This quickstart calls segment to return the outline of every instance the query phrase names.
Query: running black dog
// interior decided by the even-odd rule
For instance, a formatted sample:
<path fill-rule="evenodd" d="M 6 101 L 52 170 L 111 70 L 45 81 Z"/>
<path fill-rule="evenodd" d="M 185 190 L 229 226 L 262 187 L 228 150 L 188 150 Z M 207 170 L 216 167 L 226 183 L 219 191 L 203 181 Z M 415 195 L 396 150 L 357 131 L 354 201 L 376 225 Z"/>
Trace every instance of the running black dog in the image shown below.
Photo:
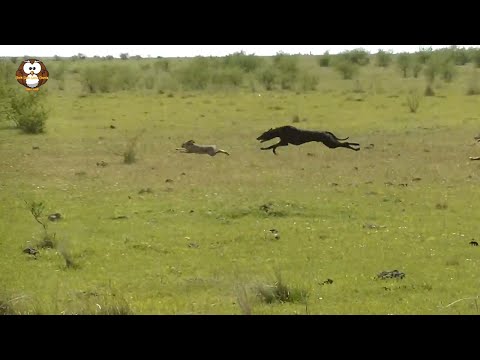
<path fill-rule="evenodd" d="M 299 145 L 312 141 L 321 142 L 326 146 L 333 149 L 340 147 L 348 148 L 355 151 L 359 151 L 360 143 L 340 142 L 340 140 L 347 140 L 349 137 L 342 139 L 338 138 L 332 133 L 328 131 L 315 131 L 298 129 L 292 126 L 283 126 L 276 128 L 272 128 L 261 135 L 256 139 L 263 143 L 276 137 L 281 138 L 278 143 L 265 148 L 260 148 L 263 150 L 268 150 L 273 149 L 273 153 L 277 156 L 276 148 L 280 146 L 288 146 L 288 144 Z"/>

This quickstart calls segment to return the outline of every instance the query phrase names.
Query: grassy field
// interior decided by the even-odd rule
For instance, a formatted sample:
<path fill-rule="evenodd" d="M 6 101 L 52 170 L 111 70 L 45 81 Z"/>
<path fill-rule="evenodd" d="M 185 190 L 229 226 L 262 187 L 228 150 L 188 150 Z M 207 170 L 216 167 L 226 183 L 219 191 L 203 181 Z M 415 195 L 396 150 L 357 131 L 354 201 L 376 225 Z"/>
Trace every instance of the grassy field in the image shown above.
<path fill-rule="evenodd" d="M 51 112 L 43 134 L 27 135 L 3 121 L 0 133 L 0 308 L 3 313 L 45 314 L 478 314 L 477 300 L 469 299 L 447 306 L 456 300 L 479 296 L 480 248 L 469 245 L 471 239 L 479 240 L 480 162 L 470 161 L 468 156 L 480 156 L 480 146 L 472 138 L 480 133 L 479 97 L 465 95 L 473 70 L 471 65 L 461 66 L 453 82 L 435 81 L 436 96 L 420 96 L 418 111 L 411 113 L 406 99 L 412 88 L 423 94 L 425 79 L 402 78 L 395 67 L 384 69 L 368 65 L 354 80 L 343 80 L 331 68 L 318 68 L 319 83 L 315 91 L 260 90 L 144 92 L 140 90 L 84 94 L 75 82 L 64 92 L 54 90 L 58 84 L 53 79 L 40 89 Z M 311 130 L 328 130 L 362 145 L 362 150 L 330 149 L 318 143 L 278 148 L 278 156 L 262 150 L 255 138 L 268 128 L 288 124 Z M 205 144 L 216 144 L 232 156 L 179 154 L 175 149 L 189 138 Z M 38 248 L 45 232 L 26 206 L 33 201 L 45 203 L 41 219 L 50 235 L 55 234 L 55 248 Z M 135 163 L 125 164 L 122 155 L 137 134 Z M 376 280 L 378 273 L 396 269 L 406 274 L 404 279 Z M 29 245 L 40 249 L 36 258 L 21 251 Z M 50 222 L 45 216 L 57 212 L 62 214 L 60 221 Z M 278 229 L 279 239 L 271 235 L 270 229 Z"/>

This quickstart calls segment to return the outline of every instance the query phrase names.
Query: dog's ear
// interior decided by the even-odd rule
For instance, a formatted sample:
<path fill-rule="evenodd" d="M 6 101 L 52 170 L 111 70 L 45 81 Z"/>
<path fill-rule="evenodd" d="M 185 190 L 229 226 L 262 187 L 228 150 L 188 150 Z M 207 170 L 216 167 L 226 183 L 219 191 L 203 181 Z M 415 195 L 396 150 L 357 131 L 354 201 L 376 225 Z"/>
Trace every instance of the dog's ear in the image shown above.
<path fill-rule="evenodd" d="M 188 142 L 189 144 L 193 144 L 196 142 L 193 140 L 189 140 Z"/>

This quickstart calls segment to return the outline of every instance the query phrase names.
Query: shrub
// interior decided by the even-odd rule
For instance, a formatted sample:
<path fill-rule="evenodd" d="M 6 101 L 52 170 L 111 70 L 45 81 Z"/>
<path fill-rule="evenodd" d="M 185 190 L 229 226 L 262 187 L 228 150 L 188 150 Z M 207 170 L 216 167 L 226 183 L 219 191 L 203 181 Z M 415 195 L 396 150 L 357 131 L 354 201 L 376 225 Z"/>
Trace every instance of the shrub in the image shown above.
<path fill-rule="evenodd" d="M 455 68 L 455 64 L 454 66 L 453 60 L 451 60 L 440 65 L 439 71 L 443 80 L 446 82 L 451 82 L 456 73 Z"/>
<path fill-rule="evenodd" d="M 343 79 L 347 80 L 352 79 L 358 74 L 358 66 L 344 59 L 340 59 L 342 60 L 337 61 L 335 65 L 335 70 L 336 70 L 342 75 Z"/>
<path fill-rule="evenodd" d="M 437 74 L 439 73 L 440 67 L 440 66 L 437 59 L 432 57 L 426 64 L 424 71 L 424 74 L 426 78 L 428 84 L 433 84 Z"/>
<path fill-rule="evenodd" d="M 112 65 L 108 65 L 104 64 L 100 65 L 95 64 L 91 64 L 86 66 L 83 70 L 81 74 L 80 80 L 84 90 L 88 93 L 107 93 L 113 91 L 113 86 Z"/>
<path fill-rule="evenodd" d="M 212 84 L 219 85 L 236 86 L 240 86 L 243 82 L 243 72 L 241 68 L 237 67 L 230 67 L 228 68 L 220 69 L 214 72 L 211 80 Z"/>
<path fill-rule="evenodd" d="M 478 75 L 477 71 L 474 70 L 474 72 L 470 78 L 470 80 L 468 84 L 466 94 L 469 95 L 479 95 L 480 93 L 480 87 L 479 82 Z"/>
<path fill-rule="evenodd" d="M 390 52 L 386 52 L 380 49 L 376 55 L 376 65 L 380 67 L 388 67 L 392 61 L 392 53 Z"/>
<path fill-rule="evenodd" d="M 300 74 L 299 79 L 299 85 L 301 89 L 301 90 L 305 91 L 316 90 L 317 85 L 319 81 L 319 79 L 317 75 L 308 73 L 309 72 L 305 71 Z"/>
<path fill-rule="evenodd" d="M 418 59 L 421 64 L 425 64 L 429 61 L 433 54 L 433 51 L 431 47 L 427 48 L 420 48 L 419 52 L 415 53 L 418 57 Z"/>
<path fill-rule="evenodd" d="M 423 68 L 423 66 L 418 59 L 414 58 L 413 60 L 412 69 L 413 76 L 414 78 L 418 78 L 418 76 Z"/>
<path fill-rule="evenodd" d="M 206 88 L 210 81 L 212 76 L 212 72 L 211 65 L 209 59 L 199 56 L 186 63 L 183 67 L 178 70 L 176 74 L 180 83 L 184 88 L 192 90 L 201 90 Z"/>
<path fill-rule="evenodd" d="M 264 69 L 258 73 L 258 81 L 264 86 L 267 91 L 269 91 L 273 90 L 274 84 L 275 84 L 276 74 L 274 70 L 270 68 L 266 68 Z"/>
<path fill-rule="evenodd" d="M 42 104 L 43 97 L 39 92 L 29 91 L 31 92 L 21 91 L 16 91 L 12 89 L 10 92 L 10 107 L 9 112 L 7 115 L 9 119 L 14 122 L 16 127 L 26 133 L 32 134 L 36 134 L 44 132 L 47 118 L 48 118 L 48 111 Z"/>
<path fill-rule="evenodd" d="M 327 67 L 329 66 L 331 61 L 331 57 L 328 51 L 322 55 L 318 57 L 318 63 L 320 67 Z"/>
<path fill-rule="evenodd" d="M 257 294 L 264 303 L 271 304 L 277 302 L 282 303 L 286 303 L 305 302 L 308 296 L 308 292 L 306 289 L 294 288 L 290 287 L 282 280 L 281 275 L 279 271 L 277 271 L 276 274 L 277 281 L 272 285 L 261 285 L 257 287 Z"/>
<path fill-rule="evenodd" d="M 475 67 L 480 68 L 480 49 L 475 49 L 471 50 L 471 55 L 473 62 L 475 66 Z"/>
<path fill-rule="evenodd" d="M 358 64 L 356 65 L 363 66 L 368 65 L 370 61 L 369 54 L 365 49 L 359 48 L 360 49 L 356 49 L 349 51 L 343 52 L 343 53 L 339 55 L 353 64 Z"/>
<path fill-rule="evenodd" d="M 453 54 L 453 60 L 455 64 L 461 66 L 466 64 L 470 61 L 467 50 L 462 48 L 457 48 L 456 46 L 452 46 Z"/>
<path fill-rule="evenodd" d="M 139 140 L 145 131 L 144 130 L 132 138 L 128 141 L 126 149 L 123 154 L 124 162 L 126 164 L 130 164 L 135 163 L 137 159 L 136 156 L 136 148 Z"/>
<path fill-rule="evenodd" d="M 259 68 L 263 64 L 263 59 L 254 55 L 254 54 L 249 55 L 245 54 L 242 50 L 241 52 L 237 52 L 227 56 L 224 58 L 224 62 L 225 66 L 230 67 L 238 68 L 245 72 L 253 72 Z"/>
<path fill-rule="evenodd" d="M 411 57 L 409 54 L 405 53 L 402 53 L 398 55 L 397 60 L 397 64 L 400 69 L 402 72 L 404 78 L 408 77 L 407 76 L 408 69 L 410 68 L 411 61 Z"/>
<path fill-rule="evenodd" d="M 407 96 L 407 105 L 411 113 L 416 113 L 419 107 L 420 103 L 420 97 L 417 91 L 410 91 L 410 92 Z"/>
<path fill-rule="evenodd" d="M 297 77 L 299 72 L 298 61 L 298 57 L 294 55 L 290 55 L 282 53 L 277 53 L 274 58 L 273 61 L 275 69 L 278 71 L 278 78 L 282 89 L 286 89 L 287 90 L 292 89 L 297 80 Z"/>

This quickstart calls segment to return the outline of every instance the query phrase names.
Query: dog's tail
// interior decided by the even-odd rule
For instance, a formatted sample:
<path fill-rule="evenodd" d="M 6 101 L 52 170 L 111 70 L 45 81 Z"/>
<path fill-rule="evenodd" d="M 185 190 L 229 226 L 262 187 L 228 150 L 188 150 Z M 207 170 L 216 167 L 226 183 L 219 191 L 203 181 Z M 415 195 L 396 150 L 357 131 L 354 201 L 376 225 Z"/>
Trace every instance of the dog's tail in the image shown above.
<path fill-rule="evenodd" d="M 227 151 L 219 149 L 220 150 L 217 150 L 215 154 L 220 153 L 226 154 L 226 155 L 230 156 L 230 155 Z"/>
<path fill-rule="evenodd" d="M 349 137 L 343 138 L 339 138 L 334 134 L 332 132 L 326 131 L 326 133 L 330 134 L 332 136 L 337 140 L 342 140 L 340 141 L 347 140 L 349 139 Z"/>

